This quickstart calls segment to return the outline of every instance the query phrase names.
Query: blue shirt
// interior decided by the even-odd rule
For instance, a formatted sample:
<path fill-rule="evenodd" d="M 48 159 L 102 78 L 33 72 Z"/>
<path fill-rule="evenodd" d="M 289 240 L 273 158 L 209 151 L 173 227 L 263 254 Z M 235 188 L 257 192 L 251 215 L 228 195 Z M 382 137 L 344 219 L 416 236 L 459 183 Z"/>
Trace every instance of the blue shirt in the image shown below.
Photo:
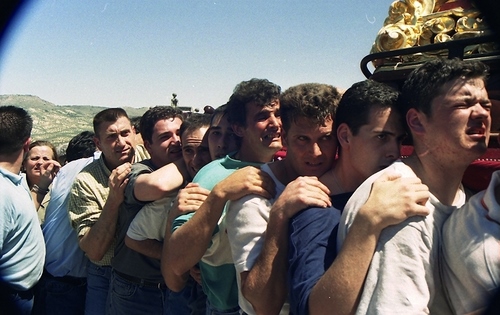
<path fill-rule="evenodd" d="M 309 313 L 308 306 L 308 302 L 311 291 L 317 282 L 330 266 L 333 262 L 337 254 L 336 243 L 338 226 L 341 213 L 345 205 L 353 192 L 332 196 L 332 208 L 312 208 L 306 209 L 296 214 L 292 219 L 289 226 L 289 249 L 288 253 L 289 263 L 288 275 L 290 308 L 290 313 L 300 315 Z"/>
<path fill-rule="evenodd" d="M 68 204 L 71 188 L 74 180 L 79 172 L 87 165 L 99 158 L 100 152 L 96 152 L 94 157 L 85 158 L 73 161 L 65 165 L 61 169 L 56 176 L 52 184 L 51 194 L 51 198 L 46 210 L 46 214 L 45 221 L 42 228 L 45 239 L 46 249 L 46 258 L 45 269 L 52 275 L 56 277 L 70 276 L 77 277 L 86 277 L 87 274 L 86 267 L 88 260 L 79 246 L 76 232 L 71 226 L 68 211 Z"/>
<path fill-rule="evenodd" d="M 6 285 L 15 290 L 27 290 L 33 287 L 42 276 L 45 251 L 42 232 L 40 228 L 36 210 L 26 182 L 20 174 L 14 174 L 7 170 L 0 168 L 0 283 Z"/>

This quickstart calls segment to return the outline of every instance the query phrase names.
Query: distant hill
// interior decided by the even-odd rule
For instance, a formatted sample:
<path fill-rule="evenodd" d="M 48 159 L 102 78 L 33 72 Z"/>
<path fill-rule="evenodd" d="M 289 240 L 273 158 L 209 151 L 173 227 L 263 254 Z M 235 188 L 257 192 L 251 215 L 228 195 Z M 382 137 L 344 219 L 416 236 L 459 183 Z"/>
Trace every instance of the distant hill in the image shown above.
<path fill-rule="evenodd" d="M 71 138 L 82 131 L 88 130 L 93 131 L 92 121 L 95 114 L 108 107 L 101 107 L 86 105 L 67 105 L 63 106 L 57 105 L 32 95 L 0 95 L 0 106 L 11 105 L 17 106 L 25 109 L 29 112 L 33 119 L 33 127 L 32 136 L 33 140 L 47 140 L 53 143 L 56 147 L 68 143 Z M 140 108 L 122 107 L 126 110 L 129 117 L 140 116 L 149 108 Z"/>

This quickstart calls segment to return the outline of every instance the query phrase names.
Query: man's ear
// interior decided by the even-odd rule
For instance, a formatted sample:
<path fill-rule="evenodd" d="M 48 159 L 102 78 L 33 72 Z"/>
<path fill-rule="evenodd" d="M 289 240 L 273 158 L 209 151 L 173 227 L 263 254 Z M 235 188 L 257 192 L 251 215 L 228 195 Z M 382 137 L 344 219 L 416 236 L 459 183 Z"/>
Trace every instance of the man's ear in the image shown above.
<path fill-rule="evenodd" d="M 232 128 L 234 133 L 235 134 L 239 137 L 243 137 L 244 135 L 244 129 L 246 129 L 242 126 L 237 124 L 232 124 Z"/>
<path fill-rule="evenodd" d="M 287 136 L 286 132 L 282 129 L 281 134 L 282 145 L 285 147 L 289 146 L 288 145 Z"/>
<path fill-rule="evenodd" d="M 143 140 L 144 146 L 148 152 L 149 153 L 151 154 L 152 150 L 151 152 L 151 143 L 149 141 L 145 140 Z"/>
<path fill-rule="evenodd" d="M 29 147 L 31 143 L 32 139 L 30 136 L 24 143 L 23 146 L 23 151 L 25 155 L 29 150 Z"/>
<path fill-rule="evenodd" d="M 406 118 L 407 124 L 411 132 L 417 134 L 421 134 L 425 132 L 425 128 L 422 123 L 422 121 L 424 114 L 420 112 L 413 108 L 412 108 L 410 109 L 409 109 L 406 115 Z"/>
<path fill-rule="evenodd" d="M 95 137 L 94 135 L 93 140 L 96 146 L 99 150 L 99 151 L 103 152 L 102 151 L 100 140 L 96 135 Z"/>
<path fill-rule="evenodd" d="M 344 123 L 343 123 L 339 125 L 337 129 L 337 135 L 338 141 L 340 146 L 344 147 L 349 146 L 349 142 L 352 135 L 350 128 Z"/>

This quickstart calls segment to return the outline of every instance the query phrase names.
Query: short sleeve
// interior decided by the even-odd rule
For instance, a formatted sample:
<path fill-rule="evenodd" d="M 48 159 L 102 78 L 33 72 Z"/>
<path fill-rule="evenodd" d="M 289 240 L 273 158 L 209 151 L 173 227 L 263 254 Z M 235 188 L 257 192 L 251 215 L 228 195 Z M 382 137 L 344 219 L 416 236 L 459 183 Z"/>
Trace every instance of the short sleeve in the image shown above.
<path fill-rule="evenodd" d="M 311 291 L 317 282 L 333 262 L 336 255 L 336 242 L 337 228 L 340 216 L 340 211 L 333 208 L 310 208 L 300 212 L 291 220 L 289 230 L 289 249 L 288 253 L 289 267 L 288 271 L 289 295 L 292 314 L 308 314 L 308 302 Z"/>

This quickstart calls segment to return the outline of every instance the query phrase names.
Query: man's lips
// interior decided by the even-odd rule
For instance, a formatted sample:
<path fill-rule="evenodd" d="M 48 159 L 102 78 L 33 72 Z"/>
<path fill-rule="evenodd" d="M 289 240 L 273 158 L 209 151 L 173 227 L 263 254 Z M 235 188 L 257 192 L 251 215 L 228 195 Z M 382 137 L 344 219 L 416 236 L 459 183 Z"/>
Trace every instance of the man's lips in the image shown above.
<path fill-rule="evenodd" d="M 481 127 L 474 127 L 470 128 L 465 132 L 469 135 L 484 135 L 486 133 L 486 129 Z"/>
<path fill-rule="evenodd" d="M 264 140 L 277 139 L 281 137 L 280 133 L 268 133 L 270 134 L 266 134 L 263 138 Z"/>
<path fill-rule="evenodd" d="M 182 148 L 178 147 L 180 148 L 170 148 L 169 151 L 170 154 L 176 154 L 174 155 L 181 154 L 182 154 Z"/>

